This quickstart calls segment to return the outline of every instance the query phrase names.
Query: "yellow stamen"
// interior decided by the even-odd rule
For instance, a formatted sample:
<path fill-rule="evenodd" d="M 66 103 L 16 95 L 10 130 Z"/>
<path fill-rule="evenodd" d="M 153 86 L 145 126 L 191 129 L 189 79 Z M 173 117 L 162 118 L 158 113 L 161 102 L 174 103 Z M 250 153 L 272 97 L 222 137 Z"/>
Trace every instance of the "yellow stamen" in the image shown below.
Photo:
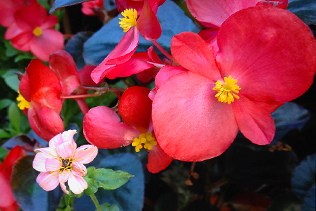
<path fill-rule="evenodd" d="M 121 27 L 125 30 L 123 31 L 126 32 L 132 27 L 136 25 L 137 15 L 137 11 L 134 9 L 128 9 L 124 10 L 121 14 L 124 18 L 118 18 L 122 21 L 119 22 L 120 26 Z"/>
<path fill-rule="evenodd" d="M 156 142 L 154 137 L 153 137 L 152 133 L 148 132 L 140 135 L 139 138 L 134 138 L 132 143 L 133 144 L 131 145 L 135 147 L 135 151 L 138 152 L 143 148 L 149 150 L 153 149 L 152 148 L 152 145 L 157 145 L 157 142 Z"/>
<path fill-rule="evenodd" d="M 37 35 L 37 37 L 42 35 L 42 29 L 40 27 L 36 27 L 33 31 L 33 33 L 36 37 Z"/>
<path fill-rule="evenodd" d="M 26 108 L 30 108 L 30 102 L 26 101 L 24 97 L 21 95 L 19 91 L 18 90 L 18 94 L 19 94 L 17 98 L 16 98 L 18 102 L 19 100 L 18 107 L 21 109 L 19 110 L 24 110 Z"/>
<path fill-rule="evenodd" d="M 231 104 L 231 102 L 234 102 L 234 98 L 239 99 L 239 96 L 234 93 L 236 93 L 238 94 L 240 89 L 241 89 L 237 84 L 236 86 L 237 80 L 230 77 L 232 76 L 230 74 L 229 77 L 224 77 L 224 84 L 223 82 L 219 80 L 215 83 L 215 87 L 212 89 L 218 91 L 218 93 L 214 96 L 219 99 L 217 100 L 224 103 L 226 103 Z"/>

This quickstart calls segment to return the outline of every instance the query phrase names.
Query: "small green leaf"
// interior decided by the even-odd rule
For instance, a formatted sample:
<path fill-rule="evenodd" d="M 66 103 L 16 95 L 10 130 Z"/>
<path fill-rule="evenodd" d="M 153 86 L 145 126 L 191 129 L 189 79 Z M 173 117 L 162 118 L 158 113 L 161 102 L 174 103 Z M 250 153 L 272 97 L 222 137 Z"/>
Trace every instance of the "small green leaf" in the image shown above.
<path fill-rule="evenodd" d="M 101 205 L 100 206 L 102 211 L 119 211 L 119 209 L 117 205 L 113 204 L 112 207 L 109 203 L 105 203 Z"/>
<path fill-rule="evenodd" d="M 16 69 L 12 69 L 10 70 L 9 70 L 4 74 L 2 76 L 6 84 L 12 89 L 17 92 L 19 88 L 19 84 L 20 82 L 16 74 L 14 73 L 20 71 Z"/>
<path fill-rule="evenodd" d="M 101 187 L 107 190 L 113 190 L 118 188 L 128 182 L 129 178 L 134 176 L 124 171 L 118 170 L 119 171 L 114 171 L 111 169 L 103 169 L 105 168 L 94 169 L 94 167 L 89 167 L 88 170 L 87 174 L 85 178 L 88 184 L 88 188 L 85 191 L 87 195 L 90 195 L 96 192 L 97 192 L 98 188 Z"/>
<path fill-rule="evenodd" d="M 14 102 L 12 102 L 8 109 L 8 115 L 10 122 L 15 130 L 20 131 L 21 119 L 21 114 L 19 108 L 18 108 L 16 103 Z"/>
<path fill-rule="evenodd" d="M 9 138 L 12 136 L 3 129 L 0 129 L 0 139 L 3 138 Z"/>
<path fill-rule="evenodd" d="M 0 110 L 2 110 L 2 109 L 7 107 L 13 102 L 9 99 L 4 99 L 0 100 Z"/>
<path fill-rule="evenodd" d="M 9 151 L 5 149 L 2 147 L 0 147 L 0 160 L 4 160 L 4 159 L 9 152 Z"/>

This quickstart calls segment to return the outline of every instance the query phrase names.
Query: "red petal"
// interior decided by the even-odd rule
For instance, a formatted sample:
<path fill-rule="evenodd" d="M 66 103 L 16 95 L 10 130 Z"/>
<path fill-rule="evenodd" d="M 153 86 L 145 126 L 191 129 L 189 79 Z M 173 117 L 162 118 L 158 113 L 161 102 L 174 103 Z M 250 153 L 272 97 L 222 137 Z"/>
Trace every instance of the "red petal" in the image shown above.
<path fill-rule="evenodd" d="M 57 16 L 53 15 L 49 15 L 51 16 L 48 16 L 46 20 L 41 26 L 41 27 L 43 30 L 46 29 L 53 27 L 58 23 L 58 20 Z"/>
<path fill-rule="evenodd" d="M 29 102 L 31 102 L 30 91 L 29 79 L 27 73 L 25 72 L 20 82 L 19 86 L 19 90 L 21 94 L 25 99 L 26 100 Z"/>
<path fill-rule="evenodd" d="M 146 0 L 144 2 L 144 6 L 141 14 L 137 21 L 136 26 L 139 31 L 144 38 L 145 39 L 150 41 L 152 40 L 156 40 L 161 36 L 162 30 L 160 24 L 156 15 L 153 11 L 149 4 L 150 3 Z"/>
<path fill-rule="evenodd" d="M 97 67 L 93 65 L 85 65 L 78 73 L 80 78 L 81 84 L 81 85 L 90 86 L 99 86 L 100 84 L 101 83 L 96 84 L 92 79 L 91 76 L 91 72 Z"/>
<path fill-rule="evenodd" d="M 183 32 L 173 37 L 171 43 L 171 51 L 173 56 L 178 63 L 185 68 L 191 71 L 201 75 L 215 81 L 221 77 L 218 69 L 215 63 L 215 60 L 213 56 L 213 50 L 209 48 L 205 41 L 198 35 L 192 32 Z"/>
<path fill-rule="evenodd" d="M 30 49 L 30 40 L 35 36 L 31 33 L 23 31 L 25 32 L 21 33 L 13 38 L 12 41 L 12 46 L 21 51 L 29 51 Z"/>
<path fill-rule="evenodd" d="M 1 2 L 0 0 L 0 15 L 1 13 L 0 20 L 0 25 L 4 26 L 5 27 L 9 27 L 14 21 L 14 14 L 15 10 L 21 8 L 25 7 L 26 0 L 22 0 L 6 1 L 2 0 Z"/>
<path fill-rule="evenodd" d="M 62 84 L 63 92 L 63 94 L 68 95 L 69 95 L 74 92 L 74 91 L 80 87 L 80 81 L 78 71 L 75 63 L 71 55 L 67 52 L 63 50 L 60 50 L 50 55 L 49 60 L 49 66 L 59 79 Z"/>
<path fill-rule="evenodd" d="M 163 170 L 172 162 L 173 158 L 169 156 L 161 149 L 159 145 L 155 145 L 157 146 L 152 146 L 152 149 L 149 151 L 148 158 L 147 168 L 149 172 L 153 173 L 157 173 Z"/>
<path fill-rule="evenodd" d="M 89 110 L 89 112 L 85 114 L 83 122 L 83 131 L 84 135 L 88 142 L 100 148 L 112 149 L 128 145 L 133 141 L 133 138 L 138 137 L 141 133 L 135 128 L 126 124 L 122 123 L 118 115 L 111 109 L 107 107 L 103 106 L 99 106 L 93 108 Z"/>
<path fill-rule="evenodd" d="M 233 110 L 230 104 L 219 103 L 215 96 L 216 92 L 212 90 L 214 83 L 208 79 L 192 72 L 184 72 L 170 77 L 159 89 L 154 99 L 152 115 L 154 130 L 159 145 L 167 154 L 175 159 L 186 161 L 200 161 L 212 158 L 221 154 L 230 146 L 237 134 L 238 129 Z"/>
<path fill-rule="evenodd" d="M 118 111 L 122 118 L 123 122 L 127 124 L 135 127 L 139 129 L 142 133 L 147 131 L 150 121 L 152 105 L 152 101 L 149 99 L 148 95 L 150 91 L 149 89 L 145 87 L 134 86 L 129 88 L 123 93 L 119 104 Z"/>
<path fill-rule="evenodd" d="M 275 132 L 275 126 L 274 121 L 269 112 L 266 108 L 261 108 L 255 103 L 243 96 L 239 96 L 241 98 L 232 103 L 238 126 L 243 135 L 255 144 L 262 145 L 270 144 L 273 139 Z"/>
<path fill-rule="evenodd" d="M 205 0 L 186 0 L 187 7 L 192 15 L 194 17 L 200 22 L 204 25 L 209 27 L 214 26 L 220 27 L 223 22 L 231 15 L 239 10 L 247 8 L 257 6 L 255 5 L 262 0 Z"/>
<path fill-rule="evenodd" d="M 27 153 L 22 147 L 17 145 L 13 148 L 12 148 L 3 161 L 0 167 L 0 171 L 5 171 L 9 174 L 7 175 L 11 175 L 12 171 L 12 169 L 15 163 L 21 158 L 27 155 Z"/>
<path fill-rule="evenodd" d="M 309 28 L 295 15 L 285 10 L 274 7 L 267 7 L 260 6 L 243 10 L 234 14 L 224 22 L 218 33 L 217 39 L 219 50 L 218 55 L 216 59 L 223 76 L 231 76 L 239 81 L 237 83 L 241 90 L 239 92 L 251 99 L 259 101 L 270 101 L 272 100 L 284 102 L 292 100 L 303 94 L 312 84 L 316 68 L 316 44 L 315 39 Z"/>

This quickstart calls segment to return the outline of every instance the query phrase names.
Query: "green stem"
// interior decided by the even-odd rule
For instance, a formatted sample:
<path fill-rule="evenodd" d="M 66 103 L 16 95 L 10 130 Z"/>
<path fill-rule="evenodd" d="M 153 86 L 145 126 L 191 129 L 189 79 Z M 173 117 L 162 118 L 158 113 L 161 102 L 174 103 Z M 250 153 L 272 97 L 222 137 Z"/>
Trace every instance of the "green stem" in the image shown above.
<path fill-rule="evenodd" d="M 99 203 L 97 199 L 94 194 L 91 194 L 90 196 L 95 205 L 97 209 L 97 211 L 101 211 L 101 208 Z"/>

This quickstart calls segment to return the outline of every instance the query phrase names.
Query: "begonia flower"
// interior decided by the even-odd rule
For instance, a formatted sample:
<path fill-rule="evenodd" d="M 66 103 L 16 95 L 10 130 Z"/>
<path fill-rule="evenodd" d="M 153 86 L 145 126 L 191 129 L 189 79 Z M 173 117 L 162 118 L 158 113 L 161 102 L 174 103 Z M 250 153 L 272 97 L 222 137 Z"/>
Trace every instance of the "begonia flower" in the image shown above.
<path fill-rule="evenodd" d="M 239 130 L 248 139 L 255 144 L 262 145 L 269 144 L 274 137 L 275 127 L 271 114 L 277 107 L 302 95 L 312 84 L 316 68 L 316 44 L 315 39 L 309 28 L 295 15 L 285 10 L 274 7 L 263 7 L 259 6 L 238 11 L 229 17 L 222 25 L 218 32 L 217 39 L 219 51 L 215 59 L 213 51 L 201 37 L 191 32 L 183 32 L 173 37 L 171 44 L 171 52 L 176 61 L 183 67 L 188 70 L 170 77 L 160 86 L 154 98 L 152 115 L 153 125 L 158 144 L 171 157 L 184 161 L 200 161 L 212 158 L 220 155 L 228 148 L 235 138 Z"/>
<path fill-rule="evenodd" d="M 36 3 L 21 9 L 16 10 L 14 13 L 14 21 L 7 30 L 5 34 L 5 39 L 12 40 L 12 45 L 17 49 L 23 51 L 30 51 L 38 58 L 44 61 L 48 61 L 49 55 L 55 52 L 55 51 L 63 49 L 64 45 L 64 39 L 62 33 L 56 30 L 51 28 L 51 27 L 55 26 L 58 22 L 57 16 L 51 15 L 48 16 L 45 8 L 39 4 Z"/>
<path fill-rule="evenodd" d="M 84 117 L 83 124 L 83 133 L 88 142 L 100 148 L 111 149 L 117 148 L 131 144 L 135 147 L 135 151 L 138 152 L 143 148 L 149 151 L 147 168 L 149 172 L 156 173 L 163 170 L 174 160 L 164 152 L 156 142 L 152 124 L 150 124 L 151 109 L 152 101 L 148 98 L 149 88 L 134 86 L 126 90 L 121 97 L 119 107 L 119 112 L 122 118 L 123 123 L 117 113 L 111 109 L 105 106 L 100 106 L 92 108 Z"/>
<path fill-rule="evenodd" d="M 94 82 L 98 83 L 112 70 L 118 65 L 122 64 L 128 61 L 132 56 L 135 52 L 139 42 L 139 32 L 147 40 L 151 41 L 156 40 L 160 37 L 162 32 L 161 27 L 156 15 L 157 10 L 159 1 L 157 0 L 152 1 L 148 0 L 144 0 L 141 9 L 141 14 L 139 9 L 127 8 L 121 13 L 124 18 L 120 18 L 120 24 L 126 33 L 118 44 L 110 54 L 93 70 L 91 76 Z"/>
<path fill-rule="evenodd" d="M 56 135 L 64 130 L 64 125 L 62 120 L 59 114 L 61 112 L 63 101 L 60 97 L 62 93 L 62 88 L 59 80 L 53 71 L 43 64 L 40 60 L 34 59 L 30 63 L 26 69 L 26 72 L 23 76 L 20 82 L 19 89 L 20 94 L 19 98 L 21 102 L 19 105 L 20 109 L 24 111 L 25 114 L 27 114 L 30 125 L 33 130 L 36 134 L 42 138 L 47 141 Z"/>
<path fill-rule="evenodd" d="M 94 0 L 92 1 L 84 2 L 82 3 L 82 7 L 81 9 L 82 13 L 89 16 L 93 16 L 94 15 L 101 10 L 104 9 L 104 4 L 103 0 Z"/>
<path fill-rule="evenodd" d="M 13 166 L 19 159 L 27 155 L 26 151 L 21 147 L 19 146 L 14 146 L 16 147 L 12 148 L 3 161 L 3 162 L 0 166 L 0 190 L 1 188 L 0 197 L 0 209 L 3 211 L 15 211 L 19 210 L 19 207 L 13 196 L 12 191 L 11 185 L 10 184 L 10 180 Z"/>
<path fill-rule="evenodd" d="M 69 130 L 64 132 L 53 137 L 49 142 L 49 147 L 36 149 L 35 151 L 36 153 L 33 163 L 33 168 L 40 172 L 36 180 L 39 185 L 46 191 L 50 191 L 56 188 L 59 183 L 63 191 L 67 194 L 69 194 L 65 184 L 68 181 L 69 188 L 73 193 L 78 194 L 82 193 L 88 186 L 86 182 L 83 177 L 87 174 L 87 168 L 82 164 L 87 164 L 94 160 L 98 152 L 98 147 L 91 145 L 83 145 L 77 148 L 77 145 L 74 140 L 73 137 L 77 130 Z"/>

